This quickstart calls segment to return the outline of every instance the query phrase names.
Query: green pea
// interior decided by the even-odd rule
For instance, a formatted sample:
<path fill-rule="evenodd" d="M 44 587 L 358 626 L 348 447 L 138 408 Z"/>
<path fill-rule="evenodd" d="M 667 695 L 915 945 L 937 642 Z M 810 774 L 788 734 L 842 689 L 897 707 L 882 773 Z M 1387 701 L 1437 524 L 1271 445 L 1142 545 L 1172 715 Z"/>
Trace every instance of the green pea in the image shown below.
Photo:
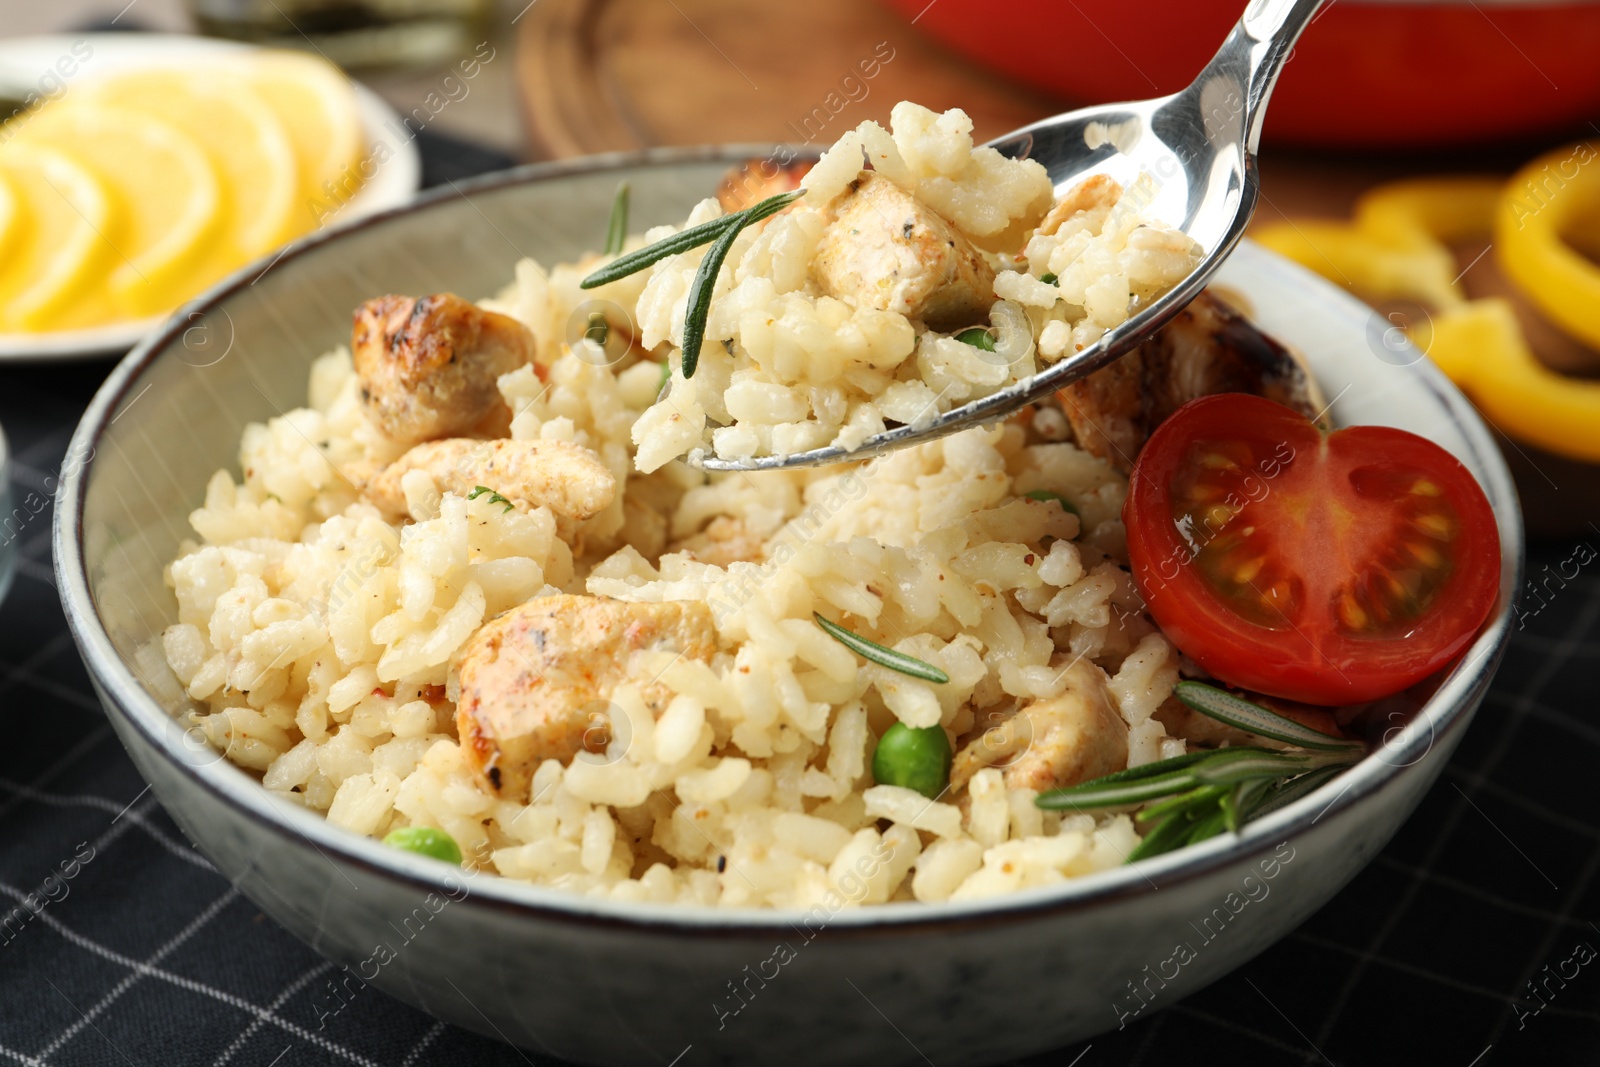
<path fill-rule="evenodd" d="M 930 798 L 937 798 L 946 788 L 953 759 L 953 752 L 943 727 L 913 728 L 897 722 L 887 730 L 879 740 L 873 759 L 873 774 L 877 783 L 908 788 Z"/>
<path fill-rule="evenodd" d="M 450 834 L 438 828 L 423 826 L 409 826 L 392 831 L 382 840 L 386 845 L 444 861 L 456 865 L 461 864 L 462 856 L 459 845 Z"/>
<path fill-rule="evenodd" d="M 1035 490 L 1023 494 L 1026 498 L 1038 501 L 1055 501 L 1065 511 L 1074 515 L 1080 514 L 1073 504 L 1060 494 L 1046 490 Z"/>
<path fill-rule="evenodd" d="M 989 352 L 996 351 L 994 339 L 987 327 L 974 327 L 962 331 L 954 336 L 957 340 Z"/>

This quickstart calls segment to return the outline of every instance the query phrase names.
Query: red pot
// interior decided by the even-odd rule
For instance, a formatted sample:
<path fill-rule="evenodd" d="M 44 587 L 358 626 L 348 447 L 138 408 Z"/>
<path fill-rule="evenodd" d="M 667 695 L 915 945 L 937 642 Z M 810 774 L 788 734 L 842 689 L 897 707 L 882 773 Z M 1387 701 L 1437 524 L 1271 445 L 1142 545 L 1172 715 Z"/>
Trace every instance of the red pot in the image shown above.
<path fill-rule="evenodd" d="M 1264 131 L 1271 140 L 1321 146 L 1439 146 L 1576 128 L 1600 114 L 1600 3 L 1593 0 L 1432 0 L 1338 0 L 1322 12 L 1297 45 L 1275 92 Z M 985 65 L 1068 100 L 1093 103 L 1152 97 L 1182 89 L 1210 57 L 1242 10 L 1242 0 L 935 0 L 885 0 L 952 48 Z"/>

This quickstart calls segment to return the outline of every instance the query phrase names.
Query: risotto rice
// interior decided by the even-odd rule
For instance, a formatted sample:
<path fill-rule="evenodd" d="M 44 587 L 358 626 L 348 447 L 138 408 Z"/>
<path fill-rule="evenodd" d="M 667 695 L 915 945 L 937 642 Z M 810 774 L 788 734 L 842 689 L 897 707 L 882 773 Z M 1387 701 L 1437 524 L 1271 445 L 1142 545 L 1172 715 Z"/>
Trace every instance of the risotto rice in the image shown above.
<path fill-rule="evenodd" d="M 1045 786 L 1185 752 L 1156 715 L 1178 677 L 1178 655 L 1144 614 L 1128 574 L 1120 515 L 1127 482 L 1114 467 L 1069 443 L 1057 411 L 828 470 L 707 476 L 674 459 L 710 435 L 717 453 L 735 456 L 851 440 L 1000 387 L 1114 326 L 1134 298 L 1184 272 L 1192 249 L 1139 220 L 1119 189 L 1099 185 L 1058 206 L 1040 167 L 972 147 L 967 117 L 899 104 L 892 134 L 868 122 L 845 136 L 810 174 L 803 205 L 740 237 L 720 287 L 698 375 L 681 377 L 683 298 L 698 250 L 606 287 L 601 295 L 635 315 L 648 358 L 612 359 L 598 339 L 563 336 L 591 261 L 546 269 L 524 260 L 509 288 L 480 307 L 515 317 L 532 333 L 534 360 L 497 377 L 510 425 L 496 436 L 438 442 L 420 459 L 370 417 L 349 350 L 314 360 L 306 407 L 245 429 L 236 475 L 217 472 L 168 577 L 178 605 L 161 652 L 194 704 L 185 719 L 272 793 L 355 833 L 380 837 L 402 826 L 440 827 L 456 839 L 469 866 L 542 886 L 619 900 L 807 908 L 838 894 L 853 903 L 976 899 L 1116 867 L 1139 841 L 1129 818 L 1043 812 L 1032 801 Z M 821 293 L 810 265 L 840 196 L 860 180 L 863 149 L 875 171 L 971 240 L 991 269 L 999 359 L 903 313 Z M 600 606 L 637 624 L 662 605 L 684 605 L 670 625 L 693 630 L 693 648 L 637 647 L 569 689 L 595 722 L 568 758 L 531 759 L 514 781 L 509 744 L 486 779 L 457 712 L 490 691 L 486 649 L 495 619 L 524 622 L 545 601 L 575 627 Z M 872 779 L 876 740 L 893 724 L 943 728 L 957 752 L 950 788 L 935 798 Z M 586 463 L 612 491 L 554 504 L 512 488 L 511 454 Z M 817 627 L 813 613 L 944 671 L 938 685 L 863 660 Z M 558 701 L 568 692 L 551 672 L 536 679 Z M 689 216 L 695 224 L 719 210 L 710 200 Z"/>

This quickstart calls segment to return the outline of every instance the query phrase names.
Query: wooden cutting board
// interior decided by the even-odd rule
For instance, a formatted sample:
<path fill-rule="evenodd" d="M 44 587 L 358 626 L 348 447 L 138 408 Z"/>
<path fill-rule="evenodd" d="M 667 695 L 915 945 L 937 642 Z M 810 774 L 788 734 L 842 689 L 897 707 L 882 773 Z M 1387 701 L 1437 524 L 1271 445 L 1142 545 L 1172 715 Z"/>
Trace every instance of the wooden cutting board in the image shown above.
<path fill-rule="evenodd" d="M 552 158 L 654 146 L 739 142 L 831 143 L 839 133 L 869 118 L 886 122 L 892 104 L 907 98 L 941 109 L 959 105 L 974 118 L 976 138 L 984 140 L 1058 110 L 1051 101 L 978 70 L 931 41 L 897 15 L 868 0 L 802 0 L 796 4 L 746 0 L 538 0 L 519 21 L 518 77 L 532 143 L 537 154 Z"/>

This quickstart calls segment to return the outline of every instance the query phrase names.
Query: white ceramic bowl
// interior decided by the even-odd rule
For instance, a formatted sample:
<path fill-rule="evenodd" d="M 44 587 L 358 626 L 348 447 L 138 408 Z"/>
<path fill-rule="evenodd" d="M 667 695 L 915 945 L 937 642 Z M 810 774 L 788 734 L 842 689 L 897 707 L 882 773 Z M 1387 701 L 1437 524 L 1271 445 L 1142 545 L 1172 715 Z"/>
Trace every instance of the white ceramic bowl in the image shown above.
<path fill-rule="evenodd" d="M 185 699 L 150 644 L 176 612 L 161 576 L 213 469 L 232 466 L 242 426 L 303 403 L 310 359 L 348 337 L 351 307 L 376 293 L 451 290 L 477 297 L 499 289 L 524 253 L 551 264 L 600 241 L 617 179 L 632 182 L 635 228 L 680 219 L 731 161 L 759 151 L 671 150 L 525 168 L 477 181 L 298 244 L 256 285 L 243 276 L 212 291 L 202 303 L 204 329 L 167 329 L 145 340 L 111 375 L 85 415 L 72 448 L 90 459 L 64 476 L 54 532 L 58 580 L 71 627 L 115 729 L 161 801 L 200 848 L 266 912 L 321 952 L 387 992 L 455 1024 L 578 1063 L 921 1064 L 923 1051 L 942 1067 L 996 1062 L 1059 1046 L 1114 1026 L 1137 1007 L 1132 982 L 1159 1008 L 1213 981 L 1283 936 L 1341 888 L 1383 846 L 1439 773 L 1486 690 L 1505 643 L 1523 548 L 1513 483 L 1487 430 L 1449 382 L 1354 300 L 1299 268 L 1246 243 L 1227 264 L 1221 281 L 1250 300 L 1263 327 L 1304 351 L 1343 423 L 1390 423 L 1426 435 L 1458 455 L 1480 479 L 1497 513 L 1503 548 L 1500 607 L 1468 654 L 1441 677 L 1415 717 L 1358 767 L 1296 804 L 1203 845 L 1061 885 L 978 903 L 886 906 L 825 914 L 697 910 L 600 902 L 452 869 L 344 832 L 305 810 L 273 801 L 255 779 L 187 736 L 170 717 Z M 1189 943 L 1193 958 L 1169 964 L 1179 943 Z"/>

